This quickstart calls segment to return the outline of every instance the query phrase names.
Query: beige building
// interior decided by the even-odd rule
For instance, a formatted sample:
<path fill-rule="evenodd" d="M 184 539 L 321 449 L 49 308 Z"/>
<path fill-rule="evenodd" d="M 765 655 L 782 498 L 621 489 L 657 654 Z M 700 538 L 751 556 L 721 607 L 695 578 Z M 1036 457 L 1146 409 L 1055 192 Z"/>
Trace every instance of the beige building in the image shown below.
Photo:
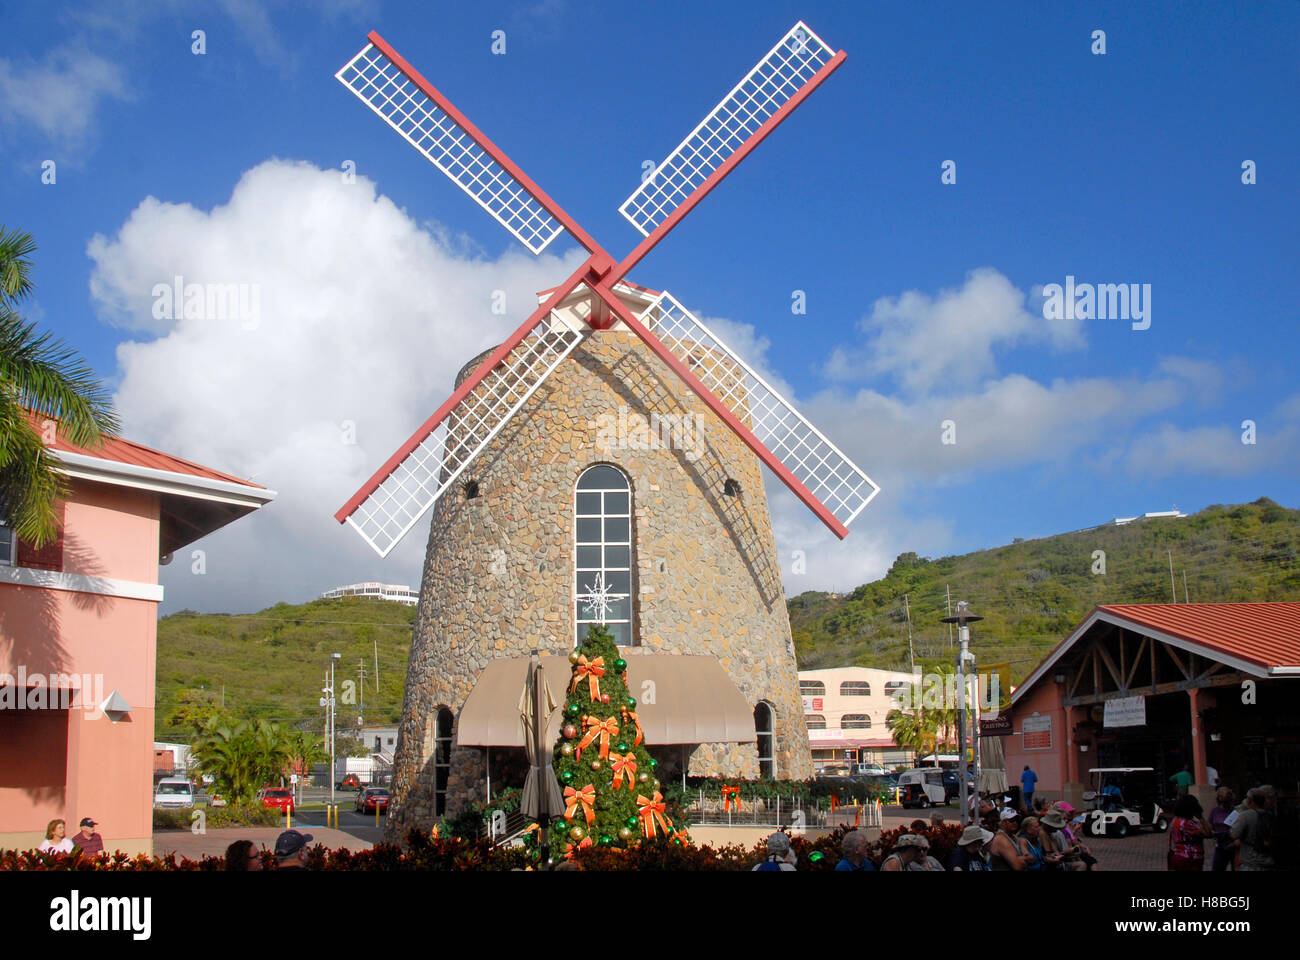
<path fill-rule="evenodd" d="M 854 761 L 879 763 L 888 770 L 896 766 L 913 762 L 910 753 L 895 744 L 886 726 L 886 717 L 895 706 L 894 693 L 912 681 L 911 673 L 859 667 L 844 667 L 818 670 L 801 670 L 798 676 L 805 722 L 807 726 L 814 765 L 820 770 L 843 766 Z"/>

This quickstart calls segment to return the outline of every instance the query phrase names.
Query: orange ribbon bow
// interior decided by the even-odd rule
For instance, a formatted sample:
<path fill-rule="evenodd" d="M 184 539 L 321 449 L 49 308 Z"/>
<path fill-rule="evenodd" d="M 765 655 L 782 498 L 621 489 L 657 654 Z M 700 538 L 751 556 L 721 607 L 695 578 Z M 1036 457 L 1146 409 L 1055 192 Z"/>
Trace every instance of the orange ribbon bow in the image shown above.
<path fill-rule="evenodd" d="M 619 728 L 616 720 L 612 717 L 604 720 L 593 716 L 585 716 L 582 720 L 588 731 L 578 745 L 575 752 L 576 759 L 580 761 L 582 750 L 595 742 L 598 737 L 600 741 L 599 753 L 602 758 L 608 757 L 610 738 L 618 736 Z"/>
<path fill-rule="evenodd" d="M 566 805 L 565 814 L 566 818 L 572 819 L 580 805 L 583 809 L 588 825 L 594 823 L 595 817 L 593 806 L 595 799 L 595 788 L 593 784 L 588 784 L 578 791 L 571 787 L 566 787 L 563 792 Z"/>
<path fill-rule="evenodd" d="M 724 811 L 729 810 L 734 796 L 737 812 L 741 809 L 739 796 L 740 790 L 740 786 L 722 786 L 721 792 L 724 802 Z"/>
<path fill-rule="evenodd" d="M 632 751 L 622 756 L 616 752 L 611 755 L 611 765 L 613 769 L 613 778 L 612 789 L 620 789 L 623 777 L 626 776 L 628 789 L 633 790 L 635 783 L 635 775 L 637 768 L 636 756 Z"/>
<path fill-rule="evenodd" d="M 666 807 L 662 795 L 659 791 L 655 791 L 652 799 L 639 794 L 636 799 L 642 824 L 643 834 L 648 838 L 656 836 L 656 819 L 666 836 L 671 832 L 671 825 L 665 816 Z"/>
<path fill-rule="evenodd" d="M 566 843 L 564 859 L 572 859 L 575 850 L 591 847 L 593 843 L 590 836 L 585 836 L 576 846 L 572 843 Z"/>
<path fill-rule="evenodd" d="M 641 744 L 643 737 L 643 733 L 636 711 L 631 711 L 624 705 L 621 710 L 624 726 L 626 726 L 629 720 L 635 725 L 636 734 L 633 742 L 633 746 Z"/>
<path fill-rule="evenodd" d="M 600 698 L 599 680 L 605 673 L 603 657 L 597 657 L 590 661 L 584 655 L 580 655 L 573 673 L 573 679 L 570 689 L 571 693 L 575 690 L 584 676 L 589 682 L 590 699 L 594 702 L 599 702 Z"/>

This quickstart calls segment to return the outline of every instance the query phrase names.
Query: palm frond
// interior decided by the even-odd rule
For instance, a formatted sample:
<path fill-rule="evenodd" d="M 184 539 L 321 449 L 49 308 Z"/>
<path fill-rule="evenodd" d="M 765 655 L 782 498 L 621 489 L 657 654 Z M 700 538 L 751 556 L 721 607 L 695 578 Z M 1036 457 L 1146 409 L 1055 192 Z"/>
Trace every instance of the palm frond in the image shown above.
<path fill-rule="evenodd" d="M 33 286 L 30 276 L 31 264 L 30 255 L 36 251 L 35 240 L 26 232 L 16 229 L 6 232 L 0 224 L 0 302 L 6 301 L 17 302 L 30 296 Z"/>

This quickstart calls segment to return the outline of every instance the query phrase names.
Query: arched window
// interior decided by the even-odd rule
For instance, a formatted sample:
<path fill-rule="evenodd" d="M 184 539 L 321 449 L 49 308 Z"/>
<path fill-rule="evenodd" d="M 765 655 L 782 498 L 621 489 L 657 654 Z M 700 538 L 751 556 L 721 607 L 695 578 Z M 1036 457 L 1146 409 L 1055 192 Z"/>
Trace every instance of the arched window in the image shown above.
<path fill-rule="evenodd" d="M 449 708 L 443 706 L 438 709 L 436 716 L 434 761 L 435 783 L 435 814 L 441 816 L 446 812 L 446 797 L 450 771 L 452 739 L 454 716 Z"/>
<path fill-rule="evenodd" d="M 816 730 L 826 729 L 826 720 L 824 716 L 816 714 L 810 714 L 805 717 L 807 728 L 810 730 L 818 729 Z"/>
<path fill-rule="evenodd" d="M 898 693 L 898 691 L 910 685 L 908 683 L 900 681 L 890 681 L 885 684 L 884 692 L 888 696 L 893 696 Z"/>
<path fill-rule="evenodd" d="M 775 777 L 775 753 L 774 714 L 771 704 L 766 701 L 759 701 L 754 710 L 754 719 L 757 738 L 756 742 L 759 764 L 759 777 L 771 779 Z"/>
<path fill-rule="evenodd" d="M 574 600 L 576 639 L 581 641 L 592 625 L 603 621 L 618 645 L 637 645 L 631 625 L 632 589 L 630 485 L 625 474 L 610 465 L 600 464 L 589 468 L 579 477 L 575 491 L 575 561 Z M 610 602 L 603 618 L 594 596 L 603 592 Z"/>
<path fill-rule="evenodd" d="M 802 696 L 825 696 L 825 685 L 822 681 L 814 680 L 800 680 L 800 692 Z"/>
<path fill-rule="evenodd" d="M 840 686 L 840 696 L 871 696 L 870 683 L 862 681 L 843 681 Z"/>
<path fill-rule="evenodd" d="M 872 722 L 869 715 L 865 714 L 844 714 L 841 718 L 841 729 L 866 729 L 871 728 Z"/>

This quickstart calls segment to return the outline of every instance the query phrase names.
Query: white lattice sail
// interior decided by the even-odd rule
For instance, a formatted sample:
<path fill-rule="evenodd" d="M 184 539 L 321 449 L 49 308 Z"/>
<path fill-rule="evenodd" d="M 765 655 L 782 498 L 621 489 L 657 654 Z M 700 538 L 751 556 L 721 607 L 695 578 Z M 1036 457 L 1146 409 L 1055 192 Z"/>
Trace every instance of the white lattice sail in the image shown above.
<path fill-rule="evenodd" d="M 565 229 L 533 195 L 491 156 L 459 122 L 406 75 L 382 50 L 370 43 L 336 73 L 337 79 L 391 126 L 434 165 L 462 189 L 535 255 L 543 250 Z"/>
<path fill-rule="evenodd" d="M 588 328 L 552 310 L 549 321 L 538 322 L 516 347 L 440 420 L 426 425 L 408 443 L 409 451 L 345 518 L 382 558 L 386 555 L 459 477 L 553 371 L 585 337 Z"/>
<path fill-rule="evenodd" d="M 664 345 L 734 413 L 766 448 L 846 527 L 877 494 L 880 487 L 717 336 L 667 292 L 663 292 L 638 318 Z"/>
<path fill-rule="evenodd" d="M 620 206 L 619 212 L 646 237 L 772 116 L 817 74 L 836 54 L 801 20 L 786 34 Z"/>

